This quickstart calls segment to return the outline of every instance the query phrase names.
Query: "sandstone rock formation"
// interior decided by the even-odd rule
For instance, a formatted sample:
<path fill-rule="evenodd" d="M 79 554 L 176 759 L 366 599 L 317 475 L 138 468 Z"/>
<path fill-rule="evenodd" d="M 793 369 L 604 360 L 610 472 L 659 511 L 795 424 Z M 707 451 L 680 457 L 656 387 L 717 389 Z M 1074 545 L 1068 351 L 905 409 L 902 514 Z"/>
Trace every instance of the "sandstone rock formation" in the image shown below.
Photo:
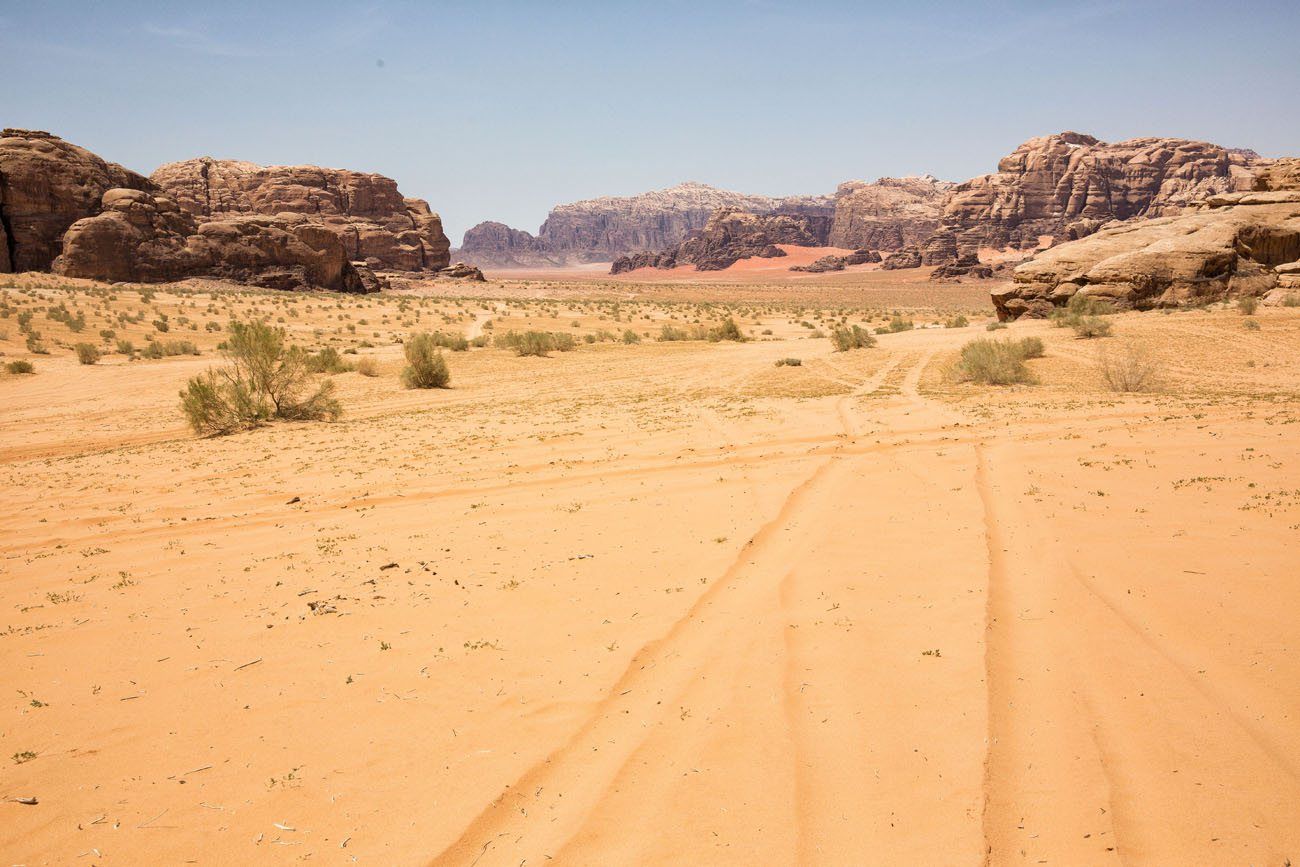
<path fill-rule="evenodd" d="M 1103 221 L 1171 215 L 1212 194 L 1251 190 L 1260 158 L 1254 152 L 1230 149 L 1209 143 L 1169 138 L 1142 138 L 1111 144 L 1073 131 L 1029 140 L 999 162 L 997 173 L 975 178 L 958 186 L 944 210 L 941 226 L 925 244 L 925 264 L 937 264 L 987 248 L 1015 248 L 1030 250 L 1067 238 L 1067 226 L 1081 220 Z"/>
<path fill-rule="evenodd" d="M 110 281 L 164 282 L 199 276 L 230 280 L 270 288 L 290 290 L 320 288 L 363 293 L 368 287 L 352 265 L 335 230 L 298 213 L 278 216 L 242 215 L 198 224 L 169 198 L 134 189 L 110 189 L 103 194 L 99 214 L 76 221 L 63 236 L 62 253 L 52 264 L 58 274 Z"/>
<path fill-rule="evenodd" d="M 1260 166 L 1255 178 L 1253 189 L 1259 191 L 1300 190 L 1300 158 L 1283 158 L 1275 160 L 1270 160 Z"/>
<path fill-rule="evenodd" d="M 151 186 L 145 178 L 47 132 L 6 128 L 0 135 L 0 272 L 36 270 L 48 270 L 59 252 L 62 235 L 74 222 L 98 211 L 102 195 L 111 188 L 147 189 Z"/>
<path fill-rule="evenodd" d="M 721 270 L 744 258 L 755 257 L 773 258 L 786 255 L 777 245 L 823 246 L 830 227 L 830 217 L 783 214 L 757 214 L 732 207 L 723 207 L 714 212 L 703 228 L 674 247 L 659 253 L 645 253 L 622 257 L 614 262 L 611 273 L 617 274 L 643 267 L 671 268 L 680 265 L 693 265 L 700 271 Z"/>
<path fill-rule="evenodd" d="M 286 213 L 306 214 L 338 235 L 350 259 L 364 261 L 373 266 L 404 271 L 437 270 L 449 265 L 449 245 L 439 218 L 423 200 L 402 197 L 394 180 L 381 175 L 312 166 L 262 166 L 251 163 L 205 157 L 160 166 L 150 179 L 184 211 L 200 221 L 244 215 L 273 216 Z"/>
<path fill-rule="evenodd" d="M 913 247 L 897 251 L 884 258 L 881 266 L 882 270 L 890 270 L 909 269 L 921 267 L 922 263 L 922 255 L 920 251 Z"/>
<path fill-rule="evenodd" d="M 1288 292 L 1300 288 L 1300 191 L 1236 193 L 1211 196 L 1201 208 L 1180 215 L 1112 224 L 1087 237 L 1048 249 L 1015 269 L 1013 285 L 995 291 L 992 297 L 1000 319 L 1045 315 L 1078 292 L 1109 301 L 1121 309 L 1144 309 L 1210 302 L 1237 295 L 1263 296 L 1277 289 Z"/>
<path fill-rule="evenodd" d="M 992 278 L 996 272 L 994 266 L 983 264 L 975 254 L 967 254 L 954 261 L 938 266 L 930 273 L 930 280 L 957 280 L 963 278 L 986 279 Z"/>
<path fill-rule="evenodd" d="M 924 243 L 938 227 L 946 203 L 956 185 L 927 175 L 898 178 L 880 178 L 876 182 L 852 181 L 840 185 L 836 192 L 834 218 L 829 240 L 831 246 L 854 249 L 867 248 L 888 251 Z"/>
<path fill-rule="evenodd" d="M 825 196 L 799 196 L 783 198 L 737 193 L 690 181 L 667 189 L 622 197 L 603 197 L 556 206 L 535 236 L 495 223 L 481 224 L 468 232 L 458 253 L 468 262 L 485 266 L 546 265 L 610 261 L 637 253 L 656 253 L 673 249 L 692 232 L 703 229 L 716 209 L 725 208 L 761 213 L 779 212 L 793 215 L 826 218 L 828 223 L 834 209 L 833 199 Z"/>
<path fill-rule="evenodd" d="M 478 268 L 459 261 L 452 265 L 439 270 L 438 276 L 453 279 L 466 279 L 481 282 L 486 281 L 483 272 Z"/>
<path fill-rule="evenodd" d="M 792 266 L 788 269 L 793 272 L 799 272 L 820 273 L 844 270 L 847 266 L 870 263 L 878 263 L 882 261 L 881 254 L 877 251 L 861 249 L 849 254 L 840 256 L 834 255 L 824 256 L 807 265 L 800 265 Z"/>

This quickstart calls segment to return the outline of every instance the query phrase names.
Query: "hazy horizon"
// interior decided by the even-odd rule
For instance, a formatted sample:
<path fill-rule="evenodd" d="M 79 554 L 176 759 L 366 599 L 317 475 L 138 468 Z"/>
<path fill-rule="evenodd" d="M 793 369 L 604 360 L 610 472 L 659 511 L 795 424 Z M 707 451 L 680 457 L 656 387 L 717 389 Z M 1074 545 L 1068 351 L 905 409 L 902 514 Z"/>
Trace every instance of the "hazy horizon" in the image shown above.
<path fill-rule="evenodd" d="M 928 173 L 957 182 L 994 170 L 997 160 L 1027 138 L 1073 129 L 1110 141 L 1153 135 L 1201 139 L 1275 156 L 1300 152 L 1300 118 L 1277 95 L 1300 91 L 1300 69 L 1289 41 L 1300 15 L 1292 3 L 1259 3 L 1227 29 L 1218 7 L 1205 3 L 1037 3 L 866 5 L 837 2 L 669 3 L 649 9 L 630 3 L 374 3 L 354 8 L 300 4 L 225 4 L 220 10 L 158 9 L 141 2 L 23 7 L 0 1 L 0 49 L 7 87 L 0 125 L 44 129 L 146 175 L 162 163 L 206 155 L 271 164 L 318 164 L 386 174 L 438 211 L 455 246 L 468 226 L 492 219 L 535 233 L 552 205 L 608 195 L 630 195 L 692 180 L 722 188 L 765 195 L 828 194 L 843 180 Z"/>

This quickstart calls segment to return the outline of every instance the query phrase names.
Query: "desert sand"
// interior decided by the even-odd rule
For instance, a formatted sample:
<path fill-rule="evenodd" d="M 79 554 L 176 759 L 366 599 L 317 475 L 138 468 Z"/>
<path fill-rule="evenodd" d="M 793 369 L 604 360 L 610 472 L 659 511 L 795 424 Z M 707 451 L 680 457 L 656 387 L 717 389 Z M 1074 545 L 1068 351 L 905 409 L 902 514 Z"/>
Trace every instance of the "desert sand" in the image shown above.
<path fill-rule="evenodd" d="M 934 287 L 917 275 L 819 275 L 786 295 L 769 285 L 508 280 L 440 298 L 429 289 L 356 298 L 196 287 L 139 289 L 19 276 L 0 291 L 11 314 L 30 309 L 52 353 L 28 355 L 12 318 L 0 320 L 5 359 L 32 358 L 36 375 L 0 375 L 0 596 L 6 616 L 0 627 L 0 856 L 12 864 L 1054 864 L 1283 865 L 1300 853 L 1300 565 L 1300 309 L 1261 309 L 1254 332 L 1232 308 L 1116 315 L 1114 337 L 1084 341 L 1045 322 L 1021 321 L 991 336 L 1041 336 L 1047 355 L 1029 362 L 1038 384 L 1005 388 L 952 383 L 944 370 L 990 318 L 986 288 Z M 350 348 L 377 361 L 379 376 L 334 376 L 347 415 L 337 423 L 279 423 L 222 438 L 196 438 L 176 407 L 184 380 L 219 362 L 220 325 L 232 317 L 268 316 L 306 345 Z M 450 354 L 452 390 L 404 391 L 398 338 L 418 328 L 478 333 L 528 328 L 649 335 L 638 345 L 599 341 L 541 359 L 488 347 Z M 159 311 L 202 355 L 80 365 L 64 345 L 81 339 L 41 312 L 59 302 L 141 345 Z M 1096 353 L 1130 341 L 1159 361 L 1157 391 L 1116 395 L 1100 382 Z M 752 339 L 744 343 L 654 342 L 663 322 L 711 321 L 731 313 Z M 897 311 L 918 326 L 839 354 L 814 333 L 838 321 L 879 325 Z M 966 308 L 970 327 L 931 327 Z"/>

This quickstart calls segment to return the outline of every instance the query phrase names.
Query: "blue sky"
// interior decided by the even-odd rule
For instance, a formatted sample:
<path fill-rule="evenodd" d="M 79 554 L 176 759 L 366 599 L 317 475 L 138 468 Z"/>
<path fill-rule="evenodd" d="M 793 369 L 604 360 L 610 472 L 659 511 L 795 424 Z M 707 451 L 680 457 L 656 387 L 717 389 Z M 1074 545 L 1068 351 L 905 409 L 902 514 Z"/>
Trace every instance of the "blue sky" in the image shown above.
<path fill-rule="evenodd" d="M 0 1 L 0 124 L 51 131 L 145 174 L 161 163 L 205 154 L 267 163 L 313 163 L 379 172 L 395 177 L 406 194 L 424 197 L 441 213 L 454 244 L 473 223 L 494 218 L 534 232 L 552 204 L 600 195 L 636 193 L 690 179 L 756 194 L 828 193 L 843 179 L 926 172 L 957 181 L 992 170 L 999 157 L 1034 135 L 1074 128 L 1112 141 L 1142 135 L 1176 135 L 1253 148 L 1267 155 L 1300 154 L 1300 3 L 1104 2 L 834 2 L 773 0 L 620 2 L 372 2 L 72 3 Z"/>

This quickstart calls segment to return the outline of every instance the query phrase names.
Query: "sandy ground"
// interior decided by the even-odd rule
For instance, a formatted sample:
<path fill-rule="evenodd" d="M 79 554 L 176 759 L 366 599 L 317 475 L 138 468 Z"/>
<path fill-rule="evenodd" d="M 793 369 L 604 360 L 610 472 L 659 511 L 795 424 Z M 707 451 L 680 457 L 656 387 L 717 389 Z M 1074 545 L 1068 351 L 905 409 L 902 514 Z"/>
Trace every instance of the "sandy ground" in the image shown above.
<path fill-rule="evenodd" d="M 1045 323 L 1018 323 L 994 336 L 1040 335 L 1047 356 L 1030 362 L 1039 384 L 1014 388 L 954 384 L 943 374 L 963 342 L 986 335 L 980 323 L 881 335 L 875 348 L 834 354 L 817 323 L 877 318 L 881 310 L 841 312 L 834 284 L 821 311 L 802 306 L 734 310 L 755 339 L 743 344 L 595 342 L 545 359 L 488 348 L 450 354 L 454 388 L 431 393 L 399 388 L 400 347 L 391 342 L 418 318 L 472 336 L 512 326 L 654 332 L 659 323 L 722 313 L 689 305 L 162 295 L 66 296 L 88 312 L 88 334 L 113 311 L 165 310 L 193 321 L 202 355 L 79 366 L 65 347 L 72 338 L 39 312 L 68 290 L 3 290 L 10 312 L 27 308 L 52 354 L 29 356 L 10 316 L 0 321 L 5 359 L 32 356 L 38 373 L 0 377 L 0 859 L 4 864 L 1289 864 L 1300 853 L 1300 310 L 1262 310 L 1251 332 L 1234 310 L 1115 316 L 1116 337 L 1084 342 Z M 220 336 L 200 324 L 234 314 L 282 316 L 296 337 L 353 346 L 377 360 L 380 376 L 335 376 L 347 414 L 336 424 L 283 423 L 219 439 L 189 433 L 175 407 L 186 378 L 215 362 Z M 1096 366 L 1098 346 L 1143 345 L 1161 365 L 1160 391 L 1117 396 L 1102 385 Z M 141 342 L 155 313 L 116 328 Z"/>

